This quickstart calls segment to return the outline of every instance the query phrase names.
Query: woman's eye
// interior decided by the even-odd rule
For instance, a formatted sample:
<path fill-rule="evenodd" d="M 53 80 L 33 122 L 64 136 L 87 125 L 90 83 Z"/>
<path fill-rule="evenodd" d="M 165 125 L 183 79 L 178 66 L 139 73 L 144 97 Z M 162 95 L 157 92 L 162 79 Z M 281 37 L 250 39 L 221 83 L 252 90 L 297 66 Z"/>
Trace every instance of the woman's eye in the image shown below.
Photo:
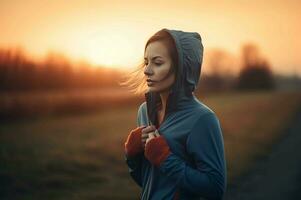
<path fill-rule="evenodd" d="M 164 63 L 153 63 L 158 66 L 159 66 L 163 64 Z M 149 65 L 147 64 L 149 63 L 144 63 L 145 66 Z"/>

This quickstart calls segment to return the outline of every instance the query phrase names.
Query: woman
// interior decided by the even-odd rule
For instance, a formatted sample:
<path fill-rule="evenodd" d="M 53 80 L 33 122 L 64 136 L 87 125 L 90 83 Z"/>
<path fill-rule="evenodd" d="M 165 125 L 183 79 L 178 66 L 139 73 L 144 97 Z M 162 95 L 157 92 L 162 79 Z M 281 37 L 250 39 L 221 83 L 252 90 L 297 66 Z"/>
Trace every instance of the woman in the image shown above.
<path fill-rule="evenodd" d="M 227 181 L 223 137 L 219 121 L 215 113 L 195 96 L 194 91 L 197 87 L 200 75 L 203 57 L 203 48 L 201 36 L 196 32 L 186 32 L 178 30 L 172 30 L 164 28 L 151 37 L 145 45 L 144 58 L 144 77 L 147 81 L 148 90 L 145 94 L 145 101 L 138 108 L 137 127 L 130 132 L 124 144 L 125 158 L 131 177 L 142 189 L 140 198 L 145 200 L 176 199 L 186 200 L 203 199 L 223 199 Z"/>

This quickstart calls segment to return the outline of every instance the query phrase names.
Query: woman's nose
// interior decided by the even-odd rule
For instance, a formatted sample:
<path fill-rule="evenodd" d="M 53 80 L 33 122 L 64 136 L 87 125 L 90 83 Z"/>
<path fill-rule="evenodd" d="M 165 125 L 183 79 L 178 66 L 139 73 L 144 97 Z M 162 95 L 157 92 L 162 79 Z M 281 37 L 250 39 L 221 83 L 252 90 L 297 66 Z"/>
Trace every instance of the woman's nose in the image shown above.
<path fill-rule="evenodd" d="M 144 74 L 147 76 L 149 76 L 153 74 L 152 69 L 151 71 L 150 67 L 146 66 L 144 70 Z"/>

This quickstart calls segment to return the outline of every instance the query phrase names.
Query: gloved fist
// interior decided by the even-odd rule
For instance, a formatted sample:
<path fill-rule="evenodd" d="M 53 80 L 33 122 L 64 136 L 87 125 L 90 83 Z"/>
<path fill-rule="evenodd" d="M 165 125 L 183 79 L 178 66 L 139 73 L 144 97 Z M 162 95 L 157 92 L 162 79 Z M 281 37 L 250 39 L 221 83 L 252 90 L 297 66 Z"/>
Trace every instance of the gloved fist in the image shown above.
<path fill-rule="evenodd" d="M 142 129 L 146 127 L 145 126 L 141 126 L 131 131 L 127 138 L 125 144 L 124 142 L 124 147 L 126 155 L 130 156 L 134 156 L 139 153 L 143 151 L 144 150 L 142 142 Z"/>
<path fill-rule="evenodd" d="M 162 135 L 156 137 L 155 135 L 150 135 L 150 137 L 147 141 L 146 145 L 145 146 L 145 150 L 144 154 L 147 159 L 154 165 L 158 167 L 160 166 L 162 162 L 166 159 L 171 152 L 166 140 Z"/>

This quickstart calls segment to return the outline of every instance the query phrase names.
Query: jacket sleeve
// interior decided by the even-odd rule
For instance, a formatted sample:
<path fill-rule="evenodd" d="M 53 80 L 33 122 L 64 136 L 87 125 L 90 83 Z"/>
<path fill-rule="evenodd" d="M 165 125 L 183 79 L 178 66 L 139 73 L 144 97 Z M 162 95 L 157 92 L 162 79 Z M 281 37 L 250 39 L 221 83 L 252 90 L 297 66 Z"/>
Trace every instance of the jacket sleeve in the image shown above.
<path fill-rule="evenodd" d="M 131 156 L 131 157 L 126 154 L 124 154 L 124 158 L 128 167 L 129 173 L 133 180 L 141 187 L 142 187 L 142 165 L 144 154 L 144 152 L 142 152 L 134 156 Z M 138 110 L 136 125 L 138 126 L 142 125 L 141 120 L 142 109 L 142 105 L 141 104 Z"/>
<path fill-rule="evenodd" d="M 222 133 L 218 119 L 214 113 L 208 113 L 203 115 L 197 120 L 188 137 L 186 143 L 187 154 L 194 160 L 195 168 L 188 164 L 178 156 L 171 152 L 169 155 L 159 167 L 159 169 L 169 177 L 181 188 L 198 196 L 210 199 L 222 199 L 226 188 L 226 163 L 224 155 L 224 145 Z"/>

